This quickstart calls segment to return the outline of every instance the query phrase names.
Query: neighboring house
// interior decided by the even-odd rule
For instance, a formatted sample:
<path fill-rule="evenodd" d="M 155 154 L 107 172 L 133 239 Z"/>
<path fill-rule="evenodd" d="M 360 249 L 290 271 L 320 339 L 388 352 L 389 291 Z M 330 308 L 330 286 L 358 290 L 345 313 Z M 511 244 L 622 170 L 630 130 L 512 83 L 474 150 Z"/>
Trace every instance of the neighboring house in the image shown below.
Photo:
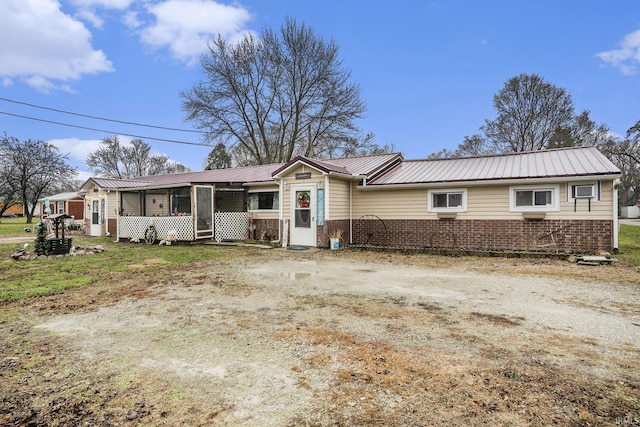
<path fill-rule="evenodd" d="M 450 248 L 480 250 L 548 250 L 568 252 L 589 252 L 614 249 L 618 247 L 617 187 L 622 172 L 593 146 L 453 159 L 404 160 L 400 154 L 392 154 L 342 159 L 320 160 L 298 157 L 284 164 L 144 177 L 131 180 L 91 178 L 81 187 L 86 201 L 88 230 L 91 235 L 115 234 L 120 238 L 140 238 L 152 221 L 160 238 L 172 237 L 182 240 L 255 238 L 281 241 L 283 245 L 328 247 L 328 237 L 337 230 L 343 231 L 343 243 L 400 247 Z"/>
<path fill-rule="evenodd" d="M 48 196 L 50 215 L 59 214 L 64 213 L 72 217 L 76 220 L 80 220 L 84 219 L 84 197 L 77 192 L 66 192 L 50 196 Z M 42 198 L 38 200 L 39 204 L 38 212 L 43 216 L 47 215 L 45 202 L 46 198 Z"/>
<path fill-rule="evenodd" d="M 23 216 L 24 214 L 23 204 L 22 203 L 18 203 L 13 205 L 12 205 L 5 211 L 3 215 L 6 216 Z M 0 207 L 1 209 L 4 205 L 4 201 L 0 199 Z"/>

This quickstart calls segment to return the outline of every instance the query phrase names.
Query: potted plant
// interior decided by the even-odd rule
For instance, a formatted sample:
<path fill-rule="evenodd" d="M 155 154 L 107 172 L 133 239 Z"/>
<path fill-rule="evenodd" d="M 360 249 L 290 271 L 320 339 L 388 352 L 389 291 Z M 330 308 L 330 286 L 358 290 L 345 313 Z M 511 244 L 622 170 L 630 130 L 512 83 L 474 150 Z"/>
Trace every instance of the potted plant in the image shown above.
<path fill-rule="evenodd" d="M 340 239 L 341 241 L 343 235 L 343 231 L 341 229 L 337 229 L 333 231 L 332 231 L 329 236 L 330 244 L 330 249 L 333 250 L 339 249 L 340 245 Z"/>

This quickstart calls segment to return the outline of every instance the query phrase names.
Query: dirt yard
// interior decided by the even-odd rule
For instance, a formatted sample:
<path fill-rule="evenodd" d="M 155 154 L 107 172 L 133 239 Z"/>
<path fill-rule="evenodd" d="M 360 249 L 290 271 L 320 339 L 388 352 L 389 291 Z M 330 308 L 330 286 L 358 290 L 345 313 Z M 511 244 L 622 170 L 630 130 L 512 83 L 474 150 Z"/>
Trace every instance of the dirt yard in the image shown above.
<path fill-rule="evenodd" d="M 252 249 L 239 256 L 202 262 L 182 271 L 158 268 L 158 260 L 150 259 L 117 278 L 119 286 L 86 288 L 4 306 L 14 317 L 0 323 L 4 341 L 0 355 L 0 425 L 94 425 L 344 426 L 355 425 L 414 426 L 422 425 L 569 426 L 640 425 L 640 271 L 622 266 L 584 267 L 562 261 L 492 258 L 463 258 L 336 251 L 302 252 Z"/>

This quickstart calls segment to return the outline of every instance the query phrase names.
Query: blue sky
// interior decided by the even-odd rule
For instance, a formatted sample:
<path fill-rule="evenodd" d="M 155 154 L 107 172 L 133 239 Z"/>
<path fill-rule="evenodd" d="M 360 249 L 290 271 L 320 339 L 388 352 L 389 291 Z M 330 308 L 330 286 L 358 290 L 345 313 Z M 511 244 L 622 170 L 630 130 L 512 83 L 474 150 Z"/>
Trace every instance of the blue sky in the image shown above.
<path fill-rule="evenodd" d="M 81 172 L 80 179 L 90 176 L 84 161 L 104 137 L 126 133 L 163 139 L 201 143 L 197 134 L 140 127 L 73 116 L 11 102 L 7 100 L 117 120 L 191 130 L 192 124 L 184 121 L 179 91 L 188 89 L 202 78 L 198 57 L 206 48 L 206 41 L 219 33 L 231 40 L 266 27 L 278 29 L 287 16 L 311 26 L 321 38 L 336 40 L 345 67 L 352 71 L 352 80 L 360 84 L 368 115 L 359 124 L 364 132 L 373 132 L 379 145 L 391 143 L 408 158 L 421 158 L 444 148 L 455 149 L 465 136 L 475 134 L 486 119 L 496 117 L 491 98 L 509 78 L 524 73 L 535 73 L 571 93 L 577 113 L 588 108 L 594 121 L 606 124 L 620 136 L 640 118 L 640 1 L 541 0 L 534 2 L 504 1 L 352 1 L 240 0 L 235 2 L 202 0 L 4 0 L 0 1 L 0 126 L 0 131 L 20 139 L 39 139 L 54 142 Z M 163 153 L 195 170 L 199 170 L 210 148 L 144 139 L 155 153 Z M 92 131 L 14 117 L 5 113 L 99 129 Z"/>

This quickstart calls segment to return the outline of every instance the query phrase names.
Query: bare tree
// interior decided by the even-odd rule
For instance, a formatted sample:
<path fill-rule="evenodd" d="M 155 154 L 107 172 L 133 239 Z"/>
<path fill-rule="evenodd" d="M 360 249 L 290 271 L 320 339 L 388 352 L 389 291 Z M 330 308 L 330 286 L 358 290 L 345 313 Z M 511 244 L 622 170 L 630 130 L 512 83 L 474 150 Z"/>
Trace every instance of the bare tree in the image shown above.
<path fill-rule="evenodd" d="M 589 110 L 584 110 L 578 115 L 573 117 L 570 123 L 565 127 L 560 127 L 556 129 L 549 141 L 546 148 L 557 148 L 579 146 L 598 146 L 604 143 L 612 137 L 608 126 L 602 123 L 598 125 L 591 119 Z"/>
<path fill-rule="evenodd" d="M 318 37 L 312 29 L 288 18 L 279 33 L 265 28 L 259 38 L 247 34 L 238 44 L 231 44 L 219 36 L 208 45 L 208 54 L 201 56 L 201 65 L 206 75 L 206 80 L 181 93 L 183 109 L 187 114 L 187 119 L 196 122 L 198 127 L 207 132 L 209 141 L 222 141 L 234 147 L 232 151 L 237 164 L 263 164 L 288 161 L 296 155 L 328 157 L 328 151 L 359 133 L 354 121 L 362 116 L 366 106 L 360 96 L 360 86 L 350 82 L 350 72 L 343 67 L 338 55 L 338 45 L 333 41 L 325 41 Z M 236 158 L 240 152 L 246 159 Z"/>
<path fill-rule="evenodd" d="M 87 167 L 98 175 L 113 178 L 122 179 L 153 175 L 173 173 L 189 171 L 184 165 L 169 160 L 168 156 L 161 154 L 150 154 L 151 147 L 140 139 L 133 139 L 128 146 L 121 144 L 118 136 L 112 136 L 102 140 L 97 150 L 89 155 L 86 160 Z"/>
<path fill-rule="evenodd" d="M 611 137 L 597 147 L 622 171 L 622 176 L 620 181 L 619 194 L 620 202 L 621 206 L 626 206 L 635 205 L 640 198 L 640 120 L 627 131 L 626 139 Z"/>
<path fill-rule="evenodd" d="M 493 103 L 498 115 L 495 120 L 485 120 L 485 125 L 481 127 L 486 137 L 496 148 L 497 152 L 512 151 L 516 152 L 541 150 L 547 148 L 557 129 L 570 127 L 573 117 L 574 110 L 572 98 L 565 90 L 545 81 L 542 77 L 535 74 L 521 74 L 509 79 L 501 90 L 494 95 Z"/>
<path fill-rule="evenodd" d="M 5 136 L 0 141 L 0 171 L 2 175 L 0 181 L 8 190 L 9 194 L 13 194 L 13 198 L 22 202 L 27 223 L 31 223 L 39 199 L 48 192 L 54 192 L 58 188 L 69 184 L 77 174 L 76 170 L 67 164 L 69 157 L 60 153 L 56 147 L 46 142 L 29 140 L 22 142 L 13 137 Z"/>
<path fill-rule="evenodd" d="M 598 147 L 622 172 L 620 182 L 619 192 L 620 206 L 626 206 L 635 205 L 640 198 L 640 146 L 631 139 L 627 138 L 623 139 L 617 138 L 612 138 Z"/>
<path fill-rule="evenodd" d="M 478 156 L 496 154 L 494 145 L 481 135 L 477 134 L 470 136 L 465 136 L 463 142 L 453 151 L 446 149 L 446 148 L 434 153 L 429 154 L 428 158 L 432 159 L 443 158 L 461 157 Z"/>

